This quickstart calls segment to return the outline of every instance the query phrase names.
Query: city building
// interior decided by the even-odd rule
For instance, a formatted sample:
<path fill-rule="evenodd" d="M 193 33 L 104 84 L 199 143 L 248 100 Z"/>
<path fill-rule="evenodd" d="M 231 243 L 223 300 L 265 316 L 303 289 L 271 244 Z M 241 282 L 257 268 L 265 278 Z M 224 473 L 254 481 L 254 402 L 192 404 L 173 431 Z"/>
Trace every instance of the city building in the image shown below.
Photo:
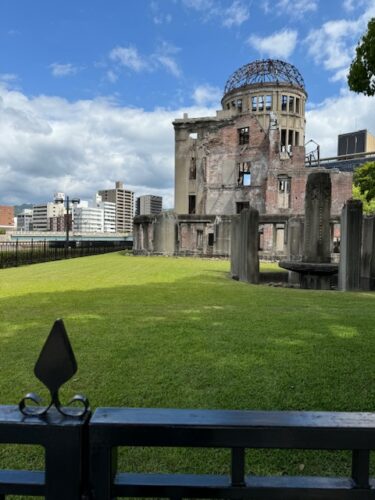
<path fill-rule="evenodd" d="M 132 233 L 133 229 L 134 207 L 134 192 L 124 189 L 123 182 L 117 181 L 114 189 L 101 190 L 97 193 L 102 197 L 102 202 L 110 202 L 115 203 L 116 209 L 116 232 L 125 233 Z"/>
<path fill-rule="evenodd" d="M 33 231 L 50 231 L 50 224 L 49 219 L 53 218 L 64 217 L 65 211 L 64 203 L 60 202 L 50 202 L 39 204 L 33 205 L 33 217 L 32 221 Z"/>
<path fill-rule="evenodd" d="M 34 209 L 23 209 L 21 213 L 17 215 L 17 230 L 20 231 L 30 231 L 32 230 L 33 210 Z"/>
<path fill-rule="evenodd" d="M 225 85 L 222 101 L 222 109 L 216 112 L 216 116 L 200 117 L 190 117 L 186 114 L 173 122 L 175 133 L 175 215 L 170 214 L 162 224 L 158 218 L 143 216 L 135 219 L 134 243 L 136 252 L 152 253 L 156 244 L 159 253 L 164 253 L 156 232 L 164 225 L 169 236 L 169 253 L 190 254 L 228 255 L 230 251 L 231 218 L 250 206 L 258 210 L 261 222 L 259 246 L 265 256 L 276 258 L 286 254 L 288 220 L 292 217 L 303 217 L 306 181 L 308 174 L 314 169 L 305 166 L 305 107 L 307 96 L 303 77 L 293 65 L 279 60 L 261 60 L 244 65 L 232 74 Z M 352 196 L 352 173 L 331 169 L 330 173 L 332 188 L 332 216 L 337 217 L 340 213 L 344 202 Z"/>
<path fill-rule="evenodd" d="M 162 210 L 162 197 L 154 195 L 144 195 L 136 198 L 136 204 L 135 215 L 144 215 L 159 214 Z"/>
<path fill-rule="evenodd" d="M 72 208 L 73 230 L 74 232 L 83 233 L 96 232 L 94 233 L 103 232 L 104 226 L 104 212 L 102 208 L 92 207 L 88 207 L 88 202 L 83 201 L 78 204 L 74 204 Z"/>
<path fill-rule="evenodd" d="M 12 206 L 0 205 L 0 228 L 5 229 L 15 228 L 14 227 L 14 207 Z"/>
<path fill-rule="evenodd" d="M 109 232 L 112 233 L 116 232 L 116 204 L 112 202 L 106 201 L 102 201 L 102 197 L 98 194 L 96 194 L 95 199 L 95 206 L 103 210 L 103 229 L 105 233 Z"/>
<path fill-rule="evenodd" d="M 363 153 L 375 152 L 375 137 L 371 134 L 365 129 L 357 131 L 338 135 L 338 147 L 337 152 L 338 156 L 343 156 L 352 154 Z"/>

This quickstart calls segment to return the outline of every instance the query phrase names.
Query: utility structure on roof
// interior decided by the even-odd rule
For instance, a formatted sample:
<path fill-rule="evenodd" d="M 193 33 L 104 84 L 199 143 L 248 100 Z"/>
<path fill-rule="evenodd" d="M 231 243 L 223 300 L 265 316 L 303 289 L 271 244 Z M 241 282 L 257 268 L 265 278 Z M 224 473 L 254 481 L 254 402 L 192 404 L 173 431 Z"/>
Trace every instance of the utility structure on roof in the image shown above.
<path fill-rule="evenodd" d="M 175 211 L 177 215 L 177 223 L 175 254 L 204 254 L 221 255 L 230 253 L 230 218 L 249 207 L 257 209 L 261 219 L 260 249 L 275 257 L 286 254 L 287 235 L 286 224 L 290 217 L 304 215 L 304 199 L 307 176 L 311 169 L 305 167 L 305 107 L 307 95 L 303 78 L 298 69 L 289 63 L 278 60 L 269 59 L 255 61 L 241 67 L 230 76 L 225 85 L 223 97 L 221 101 L 222 109 L 216 112 L 216 116 L 202 117 L 190 117 L 185 113 L 182 118 L 174 119 L 175 139 Z M 332 215 L 339 215 L 344 202 L 351 197 L 352 173 L 330 170 L 332 186 Z M 149 229 L 142 242 L 146 241 L 151 233 Z"/>

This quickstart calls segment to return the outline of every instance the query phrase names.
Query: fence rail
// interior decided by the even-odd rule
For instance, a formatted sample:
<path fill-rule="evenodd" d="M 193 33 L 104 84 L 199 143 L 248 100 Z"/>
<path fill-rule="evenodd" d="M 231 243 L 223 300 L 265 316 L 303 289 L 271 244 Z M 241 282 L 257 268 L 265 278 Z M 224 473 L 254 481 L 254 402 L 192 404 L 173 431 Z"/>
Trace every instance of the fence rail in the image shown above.
<path fill-rule="evenodd" d="M 87 256 L 100 254 L 129 249 L 129 251 L 132 247 L 132 241 L 69 241 L 67 245 L 65 241 L 32 241 L 0 242 L 0 268 L 15 267 L 23 265 Z"/>
<path fill-rule="evenodd" d="M 287 412 L 104 408 L 98 408 L 90 418 L 89 414 L 82 419 L 64 416 L 53 410 L 43 419 L 33 416 L 25 417 L 18 411 L 18 407 L 2 406 L 0 410 L 0 443 L 40 444 L 46 448 L 45 471 L 0 471 L 0 500 L 5 499 L 5 495 L 15 494 L 43 496 L 48 500 L 85 499 L 112 500 L 118 497 L 163 498 L 177 499 L 188 498 L 210 498 L 272 500 L 322 499 L 375 499 L 375 481 L 369 478 L 369 451 L 375 449 L 375 413 Z M 200 474 L 123 473 L 117 470 L 117 447 L 182 447 L 231 448 L 231 476 Z M 278 476 L 260 477 L 245 474 L 245 449 L 276 449 L 352 450 L 351 477 L 344 478 L 322 477 Z"/>
<path fill-rule="evenodd" d="M 360 500 L 375 499 L 375 481 L 369 477 L 370 463 L 370 451 L 375 450 L 375 413 L 314 412 L 158 409 L 126 408 L 99 408 L 91 415 L 86 397 L 77 395 L 71 400 L 81 404 L 81 409 L 61 407 L 58 393 L 61 386 L 77 372 L 77 364 L 62 320 L 56 320 L 35 366 L 35 375 L 50 391 L 51 401 L 47 407 L 29 407 L 28 401 L 40 402 L 38 396 L 32 393 L 27 394 L 17 406 L 0 406 L 0 444 L 33 444 L 45 447 L 45 465 L 42 471 L 0 470 L 0 500 L 5 500 L 7 495 L 41 496 L 48 500 L 113 500 L 118 497 L 163 498 L 178 500 L 185 498 L 210 498 L 266 500 Z M 119 447 L 168 447 L 223 448 L 231 449 L 230 474 L 226 476 L 209 474 L 133 473 L 119 471 L 117 465 L 117 452 Z M 245 474 L 246 452 L 255 449 L 351 450 L 351 473 L 349 477 L 254 476 Z"/>

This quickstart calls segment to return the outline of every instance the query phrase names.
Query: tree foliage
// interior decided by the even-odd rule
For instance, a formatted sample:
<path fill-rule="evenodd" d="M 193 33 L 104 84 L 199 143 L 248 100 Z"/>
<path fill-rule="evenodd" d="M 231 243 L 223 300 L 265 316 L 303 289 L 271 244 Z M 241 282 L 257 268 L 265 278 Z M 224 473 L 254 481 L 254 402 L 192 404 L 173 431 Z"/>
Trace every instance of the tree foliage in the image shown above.
<path fill-rule="evenodd" d="M 357 199 L 361 201 L 362 201 L 363 207 L 363 213 L 367 215 L 370 215 L 375 214 L 375 199 L 374 199 L 369 202 L 366 199 L 361 193 L 358 186 L 353 185 L 352 193 L 353 197 L 353 199 Z"/>
<path fill-rule="evenodd" d="M 358 168 L 354 171 L 353 180 L 354 186 L 359 190 L 355 193 L 353 189 L 353 194 L 360 193 L 360 199 L 368 203 L 370 211 L 372 212 L 371 207 L 375 208 L 375 162 L 368 162 Z"/>
<path fill-rule="evenodd" d="M 358 93 L 362 93 L 369 96 L 373 96 L 375 93 L 375 18 L 372 18 L 368 24 L 367 31 L 362 38 L 356 49 L 356 56 L 352 62 L 348 76 L 348 84 L 350 89 Z"/>

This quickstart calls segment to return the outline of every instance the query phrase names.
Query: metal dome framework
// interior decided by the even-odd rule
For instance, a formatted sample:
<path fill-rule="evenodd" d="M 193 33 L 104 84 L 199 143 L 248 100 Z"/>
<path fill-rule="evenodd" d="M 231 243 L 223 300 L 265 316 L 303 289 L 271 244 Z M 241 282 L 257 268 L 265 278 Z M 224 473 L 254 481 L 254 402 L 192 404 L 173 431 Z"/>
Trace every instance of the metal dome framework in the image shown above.
<path fill-rule="evenodd" d="M 304 79 L 296 67 L 289 63 L 280 60 L 270 59 L 265 60 L 258 60 L 243 66 L 234 72 L 227 81 L 224 90 L 224 95 L 225 95 L 233 90 L 241 88 L 248 85 L 269 83 L 288 84 L 298 87 L 305 90 Z"/>

